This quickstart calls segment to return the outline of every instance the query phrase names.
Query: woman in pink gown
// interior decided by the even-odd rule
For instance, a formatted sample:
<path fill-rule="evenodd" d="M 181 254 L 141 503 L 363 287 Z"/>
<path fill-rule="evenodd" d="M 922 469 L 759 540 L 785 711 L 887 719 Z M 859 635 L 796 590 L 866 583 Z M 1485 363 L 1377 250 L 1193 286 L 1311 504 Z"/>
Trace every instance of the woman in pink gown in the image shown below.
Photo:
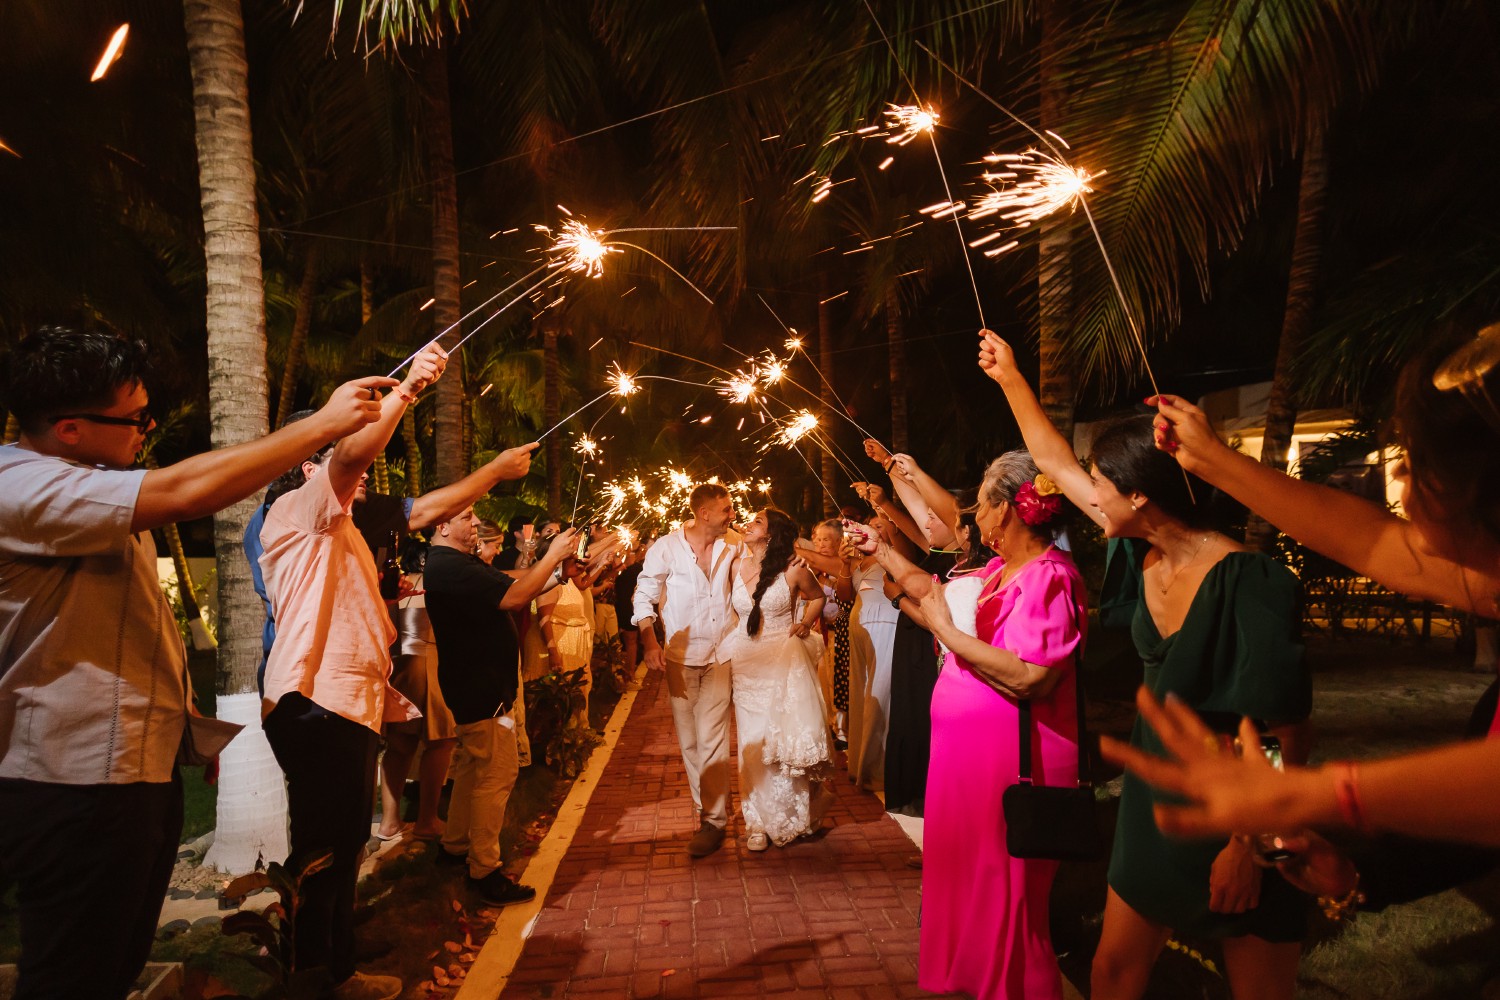
<path fill-rule="evenodd" d="M 976 517 L 985 542 L 1000 555 L 979 572 L 942 586 L 881 545 L 876 555 L 912 599 L 947 652 L 932 699 L 932 744 L 926 803 L 919 967 L 919 986 L 934 993 L 960 992 L 986 1000 L 1061 1000 L 1061 980 L 1049 935 L 1048 901 L 1058 862 L 1014 859 L 1008 855 L 1001 796 L 1018 779 L 1018 697 L 1032 701 L 1033 779 L 1037 785 L 1069 785 L 1078 779 L 1074 655 L 1080 652 L 1086 615 L 1083 583 L 1070 558 L 1052 545 L 1063 502 L 1024 452 L 1009 452 L 992 463 L 981 486 Z"/>

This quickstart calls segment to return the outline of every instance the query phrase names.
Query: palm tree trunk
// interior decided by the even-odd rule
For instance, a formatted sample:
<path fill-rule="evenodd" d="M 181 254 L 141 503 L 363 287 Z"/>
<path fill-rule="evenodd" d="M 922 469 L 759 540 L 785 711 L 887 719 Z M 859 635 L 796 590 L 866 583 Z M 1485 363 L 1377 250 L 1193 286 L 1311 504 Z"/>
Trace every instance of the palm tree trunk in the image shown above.
<path fill-rule="evenodd" d="M 1074 367 L 1065 353 L 1065 339 L 1072 326 L 1074 308 L 1070 218 L 1060 217 L 1040 223 L 1038 274 L 1039 336 L 1039 402 L 1052 423 L 1067 440 L 1072 441 L 1077 389 Z M 1044 126 L 1057 127 L 1064 95 L 1058 80 L 1058 60 L 1063 41 L 1062 12 L 1057 9 L 1063 0 L 1043 5 L 1040 68 L 1040 114 Z"/>
<path fill-rule="evenodd" d="M 906 346 L 898 289 L 894 284 L 886 291 L 884 308 L 888 349 L 888 382 L 891 410 L 891 448 L 898 453 L 909 452 L 908 437 L 908 403 L 906 373 Z"/>
<path fill-rule="evenodd" d="M 367 256 L 362 256 L 360 262 L 360 285 L 361 325 L 368 324 L 374 312 L 373 297 L 373 271 Z M 385 448 L 376 455 L 373 463 L 372 480 L 375 493 L 390 494 L 389 473 Z"/>
<path fill-rule="evenodd" d="M 824 428 L 831 432 L 832 421 L 828 419 L 837 404 L 831 386 L 831 379 L 833 371 L 833 330 L 834 324 L 832 303 L 828 301 L 828 280 L 825 272 L 820 284 L 821 292 L 818 310 L 818 344 L 820 377 L 820 398 L 824 412 Z M 835 459 L 827 447 L 820 449 L 820 475 L 824 518 L 836 516 L 838 509 L 837 499 L 831 484 L 836 481 Z"/>
<path fill-rule="evenodd" d="M 222 449 L 266 434 L 268 401 L 263 284 L 248 95 L 248 73 L 239 0 L 184 0 L 185 33 L 190 63 L 205 243 L 208 386 L 212 446 Z M 287 855 L 284 782 L 260 728 L 260 699 L 255 687 L 261 653 L 262 604 L 253 589 L 242 546 L 245 528 L 257 502 L 253 497 L 220 512 L 213 520 L 219 591 L 218 716 L 248 726 L 221 756 L 216 839 L 204 862 L 234 873 L 251 871 L 259 858 L 280 861 Z"/>
<path fill-rule="evenodd" d="M 406 455 L 406 495 L 410 498 L 416 498 L 423 493 L 423 462 L 418 435 L 415 413 L 412 408 L 408 408 L 402 418 L 401 429 Z"/>
<path fill-rule="evenodd" d="M 1294 242 L 1285 309 L 1266 416 L 1261 463 L 1285 472 L 1297 416 L 1297 401 L 1291 372 L 1311 325 L 1318 284 L 1323 238 L 1323 222 L 1326 200 L 1328 167 L 1323 132 L 1309 129 L 1303 151 Z M 1267 552 L 1275 542 L 1276 529 L 1259 517 L 1252 516 L 1246 528 L 1246 543 Z"/>
<path fill-rule="evenodd" d="M 433 320 L 439 330 L 454 328 L 442 339 L 443 346 L 451 348 L 463 336 L 457 325 L 461 316 L 457 190 L 454 164 L 447 49 L 435 44 L 427 50 L 422 63 L 422 89 L 427 156 L 433 215 L 432 245 L 433 267 Z M 435 440 L 436 482 L 441 485 L 456 481 L 468 472 L 462 450 L 463 360 L 461 355 L 450 359 L 450 369 L 435 387 Z"/>
<path fill-rule="evenodd" d="M 166 525 L 161 529 L 172 561 L 179 588 L 179 597 L 193 642 L 193 649 L 205 650 L 214 648 L 215 644 L 202 619 L 202 612 L 196 597 L 196 589 L 186 555 L 178 525 L 174 522 Z M 147 450 L 143 462 L 147 469 L 158 469 L 159 465 L 153 450 Z"/>
<path fill-rule="evenodd" d="M 553 428 L 561 418 L 560 380 L 558 349 L 558 329 L 550 321 L 542 329 L 544 353 L 544 410 L 543 421 L 547 428 Z M 561 438 L 555 432 L 546 439 L 547 510 L 549 517 L 560 517 L 563 463 Z"/>
<path fill-rule="evenodd" d="M 304 361 L 320 266 L 320 245 L 313 239 L 307 245 L 294 322 L 285 362 L 274 426 L 281 427 L 292 413 L 295 405 L 297 384 Z"/>

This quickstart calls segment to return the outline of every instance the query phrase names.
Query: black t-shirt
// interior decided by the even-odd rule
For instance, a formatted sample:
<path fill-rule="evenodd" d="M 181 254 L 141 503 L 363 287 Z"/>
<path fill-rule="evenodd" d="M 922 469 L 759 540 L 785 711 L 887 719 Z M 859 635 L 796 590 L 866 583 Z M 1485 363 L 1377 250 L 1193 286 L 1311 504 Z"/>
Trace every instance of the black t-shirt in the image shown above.
<path fill-rule="evenodd" d="M 633 614 L 633 598 L 639 576 L 643 568 L 643 560 L 640 560 L 620 571 L 616 577 L 613 602 L 620 627 L 626 627 L 630 621 Z"/>
<path fill-rule="evenodd" d="M 374 557 L 378 570 L 394 555 L 399 539 L 407 530 L 409 521 L 406 503 L 402 498 L 368 491 L 365 501 L 352 505 L 352 521 L 364 538 Z"/>
<path fill-rule="evenodd" d="M 470 724 L 494 717 L 502 706 L 510 706 L 516 698 L 519 666 L 519 642 L 511 614 L 498 606 L 514 580 L 472 555 L 446 545 L 432 545 L 426 560 L 423 579 L 427 611 L 434 633 L 438 655 L 438 681 L 444 698 L 457 724 Z"/>
<path fill-rule="evenodd" d="M 507 543 L 494 560 L 495 567 L 504 570 L 516 570 L 520 555 L 519 548 Z"/>

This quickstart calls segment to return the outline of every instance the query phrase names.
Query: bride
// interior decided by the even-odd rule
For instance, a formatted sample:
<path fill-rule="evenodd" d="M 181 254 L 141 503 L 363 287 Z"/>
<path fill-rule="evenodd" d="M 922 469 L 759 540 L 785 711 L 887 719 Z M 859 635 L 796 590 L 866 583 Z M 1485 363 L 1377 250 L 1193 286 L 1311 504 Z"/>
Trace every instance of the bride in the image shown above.
<path fill-rule="evenodd" d="M 732 662 L 733 693 L 738 739 L 740 794 L 749 850 L 764 852 L 772 841 L 780 847 L 817 829 L 830 795 L 821 788 L 821 781 L 831 770 L 831 751 L 817 672 L 823 646 L 812 631 L 822 611 L 825 596 L 811 573 L 802 566 L 791 566 L 798 529 L 788 514 L 769 507 L 756 515 L 743 534 L 744 550 L 732 579 L 732 603 L 741 620 L 724 644 L 723 658 Z"/>

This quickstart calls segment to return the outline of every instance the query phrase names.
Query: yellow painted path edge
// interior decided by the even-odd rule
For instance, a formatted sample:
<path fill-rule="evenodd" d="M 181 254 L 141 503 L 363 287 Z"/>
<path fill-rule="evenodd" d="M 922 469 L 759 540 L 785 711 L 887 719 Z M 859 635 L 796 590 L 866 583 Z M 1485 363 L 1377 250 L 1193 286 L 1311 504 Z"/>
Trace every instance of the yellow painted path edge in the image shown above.
<path fill-rule="evenodd" d="M 641 688 L 647 667 L 642 664 L 615 707 L 605 728 L 601 745 L 594 751 L 560 807 L 554 822 L 521 876 L 521 881 L 537 890 L 537 897 L 529 903 L 503 909 L 492 933 L 483 946 L 454 1000 L 494 1000 L 504 989 L 540 914 L 561 862 L 572 843 L 594 791 L 612 755 Z"/>

